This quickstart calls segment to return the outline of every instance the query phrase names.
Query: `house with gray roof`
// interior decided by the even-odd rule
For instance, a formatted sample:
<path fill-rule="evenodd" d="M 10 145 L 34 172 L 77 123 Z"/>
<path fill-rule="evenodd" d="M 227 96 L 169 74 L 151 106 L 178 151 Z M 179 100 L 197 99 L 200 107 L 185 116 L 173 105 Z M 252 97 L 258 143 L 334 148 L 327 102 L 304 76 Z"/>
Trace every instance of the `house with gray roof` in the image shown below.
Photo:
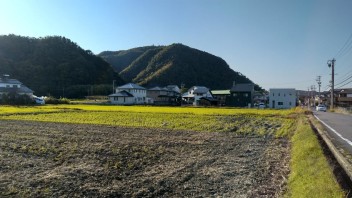
<path fill-rule="evenodd" d="M 130 83 L 120 86 L 115 89 L 115 93 L 108 95 L 109 99 L 112 104 L 127 105 L 140 104 L 144 104 L 148 103 L 148 101 L 146 95 L 146 88 L 143 87 L 133 83 Z"/>
<path fill-rule="evenodd" d="M 151 98 L 154 104 L 157 105 L 176 105 L 180 104 L 179 97 L 180 99 L 180 90 L 178 86 L 176 85 L 169 85 L 165 87 L 161 87 L 157 86 L 147 90 L 147 98 Z"/>
<path fill-rule="evenodd" d="M 202 86 L 193 86 L 185 93 L 182 96 L 183 101 L 184 101 L 189 104 L 193 104 L 195 106 L 201 105 L 202 102 L 200 101 L 204 100 L 208 101 L 211 103 L 213 103 L 215 99 L 213 97 L 210 91 L 211 90 L 206 87 Z"/>
<path fill-rule="evenodd" d="M 340 106 L 341 107 L 352 107 L 352 88 L 343 88 L 341 89 L 337 89 L 337 96 L 335 97 L 336 105 Z"/>
<path fill-rule="evenodd" d="M 0 79 L 0 98 L 3 94 L 14 93 L 22 95 L 25 94 L 29 96 L 33 96 L 33 90 L 32 90 L 16 79 L 10 79 L 10 76 L 5 74 Z"/>
<path fill-rule="evenodd" d="M 227 106 L 240 107 L 252 107 L 253 105 L 254 89 L 254 85 L 253 83 L 249 83 L 239 84 L 234 83 L 231 89 L 230 90 L 230 95 L 226 100 L 226 104 Z"/>

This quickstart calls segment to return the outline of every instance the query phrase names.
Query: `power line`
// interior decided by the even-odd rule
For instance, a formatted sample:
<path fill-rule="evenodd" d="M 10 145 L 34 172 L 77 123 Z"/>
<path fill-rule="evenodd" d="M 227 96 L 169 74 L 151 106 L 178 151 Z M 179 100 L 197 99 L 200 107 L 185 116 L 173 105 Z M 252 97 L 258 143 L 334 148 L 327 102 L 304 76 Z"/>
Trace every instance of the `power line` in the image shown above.
<path fill-rule="evenodd" d="M 347 48 L 348 49 L 347 53 L 352 47 L 352 32 L 351 34 L 347 40 L 342 47 L 335 56 L 336 58 L 340 58 L 342 56 L 346 54 L 346 53 L 344 54 L 342 53 L 346 52 Z"/>
<path fill-rule="evenodd" d="M 342 81 L 342 82 L 336 84 L 334 85 L 339 85 L 343 83 L 352 78 L 352 75 L 350 76 Z"/>
<path fill-rule="evenodd" d="M 337 89 L 341 88 L 351 83 L 352 83 L 352 80 L 348 82 L 343 85 L 339 86 Z"/>
<path fill-rule="evenodd" d="M 345 76 L 347 76 L 351 73 L 352 75 L 352 70 L 351 70 L 347 72 L 342 75 L 341 78 L 345 78 Z"/>

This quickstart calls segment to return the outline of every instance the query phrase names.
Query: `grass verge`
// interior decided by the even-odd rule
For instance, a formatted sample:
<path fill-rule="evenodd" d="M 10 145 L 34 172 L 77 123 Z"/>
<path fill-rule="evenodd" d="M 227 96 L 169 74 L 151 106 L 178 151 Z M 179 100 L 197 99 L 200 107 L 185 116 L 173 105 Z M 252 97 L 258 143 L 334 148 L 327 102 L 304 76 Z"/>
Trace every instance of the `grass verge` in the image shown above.
<path fill-rule="evenodd" d="M 298 119 L 297 128 L 291 139 L 292 144 L 291 155 L 291 160 L 290 164 L 291 168 L 291 172 L 289 176 L 288 185 L 288 190 L 285 196 L 294 198 L 297 197 L 345 197 L 345 193 L 341 188 L 336 180 L 334 175 L 325 156 L 317 138 L 306 119 L 302 115 Z"/>

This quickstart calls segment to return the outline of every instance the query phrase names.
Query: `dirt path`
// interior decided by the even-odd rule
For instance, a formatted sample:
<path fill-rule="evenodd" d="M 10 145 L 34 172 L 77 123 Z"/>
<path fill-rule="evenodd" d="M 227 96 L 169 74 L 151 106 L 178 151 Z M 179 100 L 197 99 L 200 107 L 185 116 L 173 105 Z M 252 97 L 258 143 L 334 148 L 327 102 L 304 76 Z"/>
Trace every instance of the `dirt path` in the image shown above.
<path fill-rule="evenodd" d="M 289 146 L 286 139 L 274 139 L 270 137 L 244 137 L 238 136 L 234 133 L 201 133 L 197 132 L 115 127 L 87 125 L 14 121 L 6 121 L 0 120 L 0 196 L 27 196 L 36 197 L 40 196 L 61 197 L 160 197 L 275 197 L 281 193 L 288 170 L 288 152 Z"/>

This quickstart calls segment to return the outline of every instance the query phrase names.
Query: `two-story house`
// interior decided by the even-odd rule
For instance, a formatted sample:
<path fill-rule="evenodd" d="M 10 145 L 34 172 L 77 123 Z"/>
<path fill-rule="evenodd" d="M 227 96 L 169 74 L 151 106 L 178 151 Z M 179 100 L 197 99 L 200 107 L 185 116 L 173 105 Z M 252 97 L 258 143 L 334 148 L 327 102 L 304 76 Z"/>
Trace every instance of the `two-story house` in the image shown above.
<path fill-rule="evenodd" d="M 182 98 L 186 103 L 195 105 L 196 106 L 200 105 L 201 104 L 201 100 L 204 100 L 213 101 L 214 99 L 210 91 L 207 87 L 201 86 L 192 86 L 187 92 L 182 95 Z"/>
<path fill-rule="evenodd" d="M 251 83 L 239 84 L 234 83 L 231 89 L 230 90 L 230 96 L 226 98 L 226 104 L 227 106 L 242 107 L 252 107 L 254 103 L 253 101 L 254 95 L 254 84 Z"/>
<path fill-rule="evenodd" d="M 278 88 L 274 89 L 269 89 L 269 106 L 270 108 L 283 109 L 287 109 L 291 108 L 296 107 L 297 96 L 296 95 L 296 90 L 292 88 L 283 89 L 281 88 Z"/>
<path fill-rule="evenodd" d="M 176 105 L 180 102 L 177 101 L 180 96 L 180 90 L 178 86 L 176 85 L 169 85 L 165 87 L 154 87 L 150 89 L 147 90 L 147 98 L 150 98 L 156 106 L 157 105 Z"/>
<path fill-rule="evenodd" d="M 25 94 L 29 96 L 33 96 L 33 91 L 27 87 L 19 81 L 15 79 L 10 79 L 10 76 L 5 74 L 0 79 L 0 99 L 3 94 L 5 94 L 14 93 L 22 95 Z"/>
<path fill-rule="evenodd" d="M 226 104 L 226 98 L 230 96 L 230 90 L 211 90 L 211 93 L 216 100 L 218 101 L 218 105 L 223 106 L 227 105 Z"/>
<path fill-rule="evenodd" d="M 338 91 L 336 99 L 337 106 L 338 105 L 342 107 L 352 107 L 352 88 L 346 88 L 337 90 Z"/>
<path fill-rule="evenodd" d="M 146 88 L 143 87 L 133 83 L 129 83 L 124 85 L 123 85 L 116 88 L 115 93 L 112 94 L 108 96 L 111 103 L 114 104 L 124 105 L 141 104 L 145 104 L 148 102 L 146 94 L 147 92 Z"/>

